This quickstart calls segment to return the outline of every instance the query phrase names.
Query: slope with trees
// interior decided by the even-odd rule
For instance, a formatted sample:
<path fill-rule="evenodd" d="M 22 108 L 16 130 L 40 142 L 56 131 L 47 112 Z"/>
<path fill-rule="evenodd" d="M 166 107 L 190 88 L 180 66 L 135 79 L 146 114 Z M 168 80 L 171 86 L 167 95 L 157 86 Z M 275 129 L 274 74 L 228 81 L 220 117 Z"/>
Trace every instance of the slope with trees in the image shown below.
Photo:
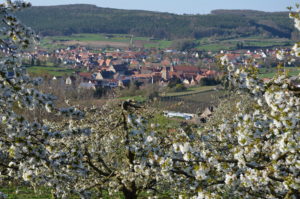
<path fill-rule="evenodd" d="M 132 10 L 126 10 L 103 8 L 85 4 L 83 5 L 72 5 L 33 7 L 18 13 L 18 17 L 22 18 L 23 22 L 34 28 L 40 35 L 67 35 L 79 33 L 96 33 L 119 34 L 132 34 L 136 36 L 144 36 L 162 39 L 174 39 L 181 38 L 200 39 L 204 37 L 218 36 L 227 37 L 237 37 L 258 35 L 262 36 L 281 37 L 289 38 L 294 30 L 291 22 L 287 22 L 288 16 L 288 12 L 280 12 L 274 13 L 244 10 L 240 11 L 230 10 L 223 11 L 219 10 L 214 11 L 210 14 L 204 15 L 179 15 L 166 13 Z"/>

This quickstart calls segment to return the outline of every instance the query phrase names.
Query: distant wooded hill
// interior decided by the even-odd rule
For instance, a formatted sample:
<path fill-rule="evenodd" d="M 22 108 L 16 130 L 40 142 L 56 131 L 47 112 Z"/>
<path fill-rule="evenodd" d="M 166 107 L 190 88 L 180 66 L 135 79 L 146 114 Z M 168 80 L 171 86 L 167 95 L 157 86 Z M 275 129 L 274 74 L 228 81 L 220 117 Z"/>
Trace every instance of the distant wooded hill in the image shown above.
<path fill-rule="evenodd" d="M 79 33 L 96 33 L 119 34 L 132 34 L 135 36 L 143 36 L 161 39 L 175 39 L 182 38 L 199 39 L 212 36 L 228 38 L 229 37 L 243 37 L 256 36 L 279 37 L 290 38 L 297 33 L 293 27 L 293 21 L 288 18 L 288 12 L 267 12 L 248 10 L 216 10 L 206 15 L 179 15 L 167 13 L 155 12 L 136 10 L 127 10 L 103 8 L 92 5 L 78 4 L 72 5 L 33 7 L 22 11 L 17 14 L 23 22 L 34 29 L 40 34 L 45 36 L 56 35 L 69 35 Z"/>

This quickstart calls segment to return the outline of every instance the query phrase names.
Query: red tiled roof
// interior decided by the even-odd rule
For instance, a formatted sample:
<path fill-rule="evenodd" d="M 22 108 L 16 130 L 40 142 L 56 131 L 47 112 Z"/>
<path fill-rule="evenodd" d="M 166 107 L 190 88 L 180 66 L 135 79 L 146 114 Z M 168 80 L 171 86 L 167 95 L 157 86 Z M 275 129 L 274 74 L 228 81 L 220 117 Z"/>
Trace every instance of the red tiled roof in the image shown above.
<path fill-rule="evenodd" d="M 108 58 L 105 63 L 106 63 L 106 67 L 107 65 L 108 67 L 111 62 L 110 58 L 109 60 Z"/>
<path fill-rule="evenodd" d="M 238 58 L 239 56 L 240 58 L 240 54 L 226 54 L 226 55 L 229 61 L 230 60 L 234 60 Z"/>
<path fill-rule="evenodd" d="M 180 74 L 178 72 L 174 72 L 170 71 L 169 74 L 171 77 L 175 76 L 179 78 L 180 78 Z"/>
<path fill-rule="evenodd" d="M 259 59 L 263 58 L 261 57 L 263 56 L 259 54 L 256 54 L 252 55 L 252 58 Z"/>
<path fill-rule="evenodd" d="M 154 72 L 153 71 L 152 76 L 161 77 L 162 73 L 161 75 L 161 72 Z"/>
<path fill-rule="evenodd" d="M 164 66 L 170 66 L 171 64 L 172 63 L 168 60 L 164 60 L 160 63 Z"/>
<path fill-rule="evenodd" d="M 134 74 L 136 75 L 132 75 L 132 77 L 139 78 L 151 78 L 152 76 L 152 74 Z"/>
<path fill-rule="evenodd" d="M 91 78 L 92 73 L 85 72 L 81 72 L 80 71 L 79 76 L 89 78 Z"/>
<path fill-rule="evenodd" d="M 100 59 L 102 60 L 98 60 L 99 66 L 102 66 L 104 62 L 104 60 Z"/>
<path fill-rule="evenodd" d="M 201 79 L 207 77 L 203 75 L 201 75 L 200 74 L 196 76 L 195 80 L 199 82 Z"/>
<path fill-rule="evenodd" d="M 272 79 L 269 78 L 262 78 L 263 82 L 268 82 Z"/>
<path fill-rule="evenodd" d="M 174 70 L 177 72 L 185 72 L 183 73 L 187 72 L 192 73 L 190 72 L 194 73 L 198 73 L 201 72 L 200 68 L 193 66 L 174 66 Z"/>
<path fill-rule="evenodd" d="M 136 60 L 132 60 L 130 64 L 135 65 L 136 65 L 140 63 Z"/>
<path fill-rule="evenodd" d="M 208 72 L 207 70 L 205 74 L 208 76 L 212 76 L 216 74 L 216 71 L 212 70 L 208 70 Z"/>

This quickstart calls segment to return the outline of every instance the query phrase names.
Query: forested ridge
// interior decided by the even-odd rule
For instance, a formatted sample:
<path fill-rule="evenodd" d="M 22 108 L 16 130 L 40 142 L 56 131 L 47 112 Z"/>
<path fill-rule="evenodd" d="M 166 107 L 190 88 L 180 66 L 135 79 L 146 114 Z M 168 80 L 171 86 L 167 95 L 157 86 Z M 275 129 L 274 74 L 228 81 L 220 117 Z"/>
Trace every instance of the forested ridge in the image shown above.
<path fill-rule="evenodd" d="M 181 15 L 166 13 L 136 10 L 123 10 L 119 9 L 103 8 L 92 5 L 82 4 L 76 4 L 72 5 L 52 6 L 38 6 L 23 10 L 17 14 L 22 21 L 30 26 L 37 32 L 42 35 L 69 35 L 79 33 L 96 33 L 119 34 L 132 34 L 135 36 L 144 36 L 161 39 L 174 39 L 181 38 L 200 39 L 204 37 L 218 36 L 219 37 L 241 37 L 256 36 L 279 37 L 291 38 L 295 30 L 293 27 L 292 21 L 288 19 L 288 12 L 267 12 L 248 10 L 216 10 L 206 15 Z"/>

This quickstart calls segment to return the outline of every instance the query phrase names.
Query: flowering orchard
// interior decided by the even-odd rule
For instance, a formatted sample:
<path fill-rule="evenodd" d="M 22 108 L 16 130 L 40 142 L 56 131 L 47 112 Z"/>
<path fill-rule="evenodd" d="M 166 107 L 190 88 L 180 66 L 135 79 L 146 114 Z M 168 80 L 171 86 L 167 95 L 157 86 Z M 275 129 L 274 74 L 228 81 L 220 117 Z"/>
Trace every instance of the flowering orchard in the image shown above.
<path fill-rule="evenodd" d="M 169 185 L 165 181 L 161 172 L 160 159 L 165 156 L 166 150 L 171 144 L 170 140 L 172 136 L 166 134 L 165 130 L 158 130 L 156 126 L 148 122 L 153 112 L 148 110 L 143 107 L 138 107 L 134 102 L 126 101 L 119 105 L 108 105 L 101 108 L 92 108 L 86 110 L 86 115 L 84 119 L 73 123 L 74 126 L 83 126 L 91 128 L 91 133 L 89 136 L 79 135 L 52 140 L 51 146 L 53 154 L 64 154 L 65 158 L 70 160 L 67 164 L 65 162 L 59 165 L 61 173 L 68 177 L 68 181 L 64 183 L 66 194 L 76 192 L 87 198 L 94 192 L 99 196 L 108 191 L 112 198 L 115 194 L 122 193 L 125 198 L 136 198 L 142 194 L 149 196 L 155 195 L 160 191 L 164 192 L 163 187 L 170 189 Z M 61 129 L 65 128 L 62 124 Z"/>
<path fill-rule="evenodd" d="M 177 189 L 184 188 L 181 192 L 183 198 L 283 198 L 300 198 L 300 107 L 299 88 L 294 86 L 289 78 L 284 73 L 280 73 L 267 83 L 257 78 L 256 71 L 249 62 L 242 66 L 235 66 L 222 56 L 221 61 L 223 65 L 227 66 L 229 83 L 235 88 L 236 95 L 240 95 L 233 105 L 233 117 L 226 117 L 222 114 L 214 115 L 215 119 L 219 120 L 213 128 L 210 124 L 205 130 L 200 130 L 192 137 L 184 132 L 177 135 L 182 141 L 173 144 L 174 151 L 165 159 L 162 170 L 169 170 L 165 174 L 167 178 L 179 181 Z M 291 13 L 290 15 L 295 21 L 295 28 L 300 29 L 300 20 L 299 13 Z M 298 44 L 289 52 L 289 56 L 299 56 Z M 280 50 L 278 59 L 283 60 L 288 53 Z M 296 78 L 300 81 L 300 75 Z"/>
<path fill-rule="evenodd" d="M 241 95 L 246 95 L 242 92 L 248 93 L 252 97 L 248 100 L 255 100 L 251 108 L 244 106 L 249 102 L 240 101 L 235 104 L 236 111 L 232 118 L 222 118 L 222 115 L 215 115 L 214 117 L 218 116 L 222 123 L 212 128 L 208 128 L 197 132 L 198 139 L 191 142 L 188 135 L 184 135 L 185 141 L 178 143 L 174 143 L 174 151 L 178 158 L 175 161 L 172 154 L 167 160 L 164 168 L 170 171 L 167 176 L 174 180 L 184 178 L 186 186 L 190 186 L 196 195 L 195 198 L 222 198 L 226 196 L 230 198 L 299 198 L 300 179 L 299 178 L 300 169 L 299 150 L 300 128 L 299 124 L 300 114 L 300 102 L 299 98 L 292 89 L 288 80 L 284 75 L 279 75 L 266 84 L 257 79 L 254 75 L 245 68 L 241 68 L 231 72 L 231 79 L 232 83 L 239 88 Z M 186 192 L 187 198 L 191 197 L 192 192 Z"/>
<path fill-rule="evenodd" d="M 150 197 L 158 197 L 161 192 L 167 191 L 169 197 L 196 198 L 300 198 L 300 158 L 299 154 L 300 142 L 300 104 L 299 91 L 284 73 L 280 73 L 267 83 L 257 78 L 256 73 L 250 62 L 240 67 L 230 63 L 223 57 L 220 62 L 228 69 L 228 82 L 235 93 L 235 99 L 221 105 L 204 129 L 186 126 L 171 134 L 162 128 L 150 123 L 153 110 L 143 108 L 130 101 L 123 102 L 120 106 L 88 109 L 85 115 L 74 107 L 58 109 L 54 105 L 55 97 L 37 91 L 34 86 L 41 83 L 41 79 L 31 79 L 21 66 L 22 52 L 33 45 L 37 39 L 33 31 L 25 27 L 11 14 L 15 11 L 31 5 L 20 1 L 5 1 L 0 7 L 2 22 L 0 45 L 4 52 L 0 62 L 0 183 L 17 180 L 28 183 L 34 187 L 48 186 L 52 189 L 54 198 L 68 198 L 70 194 L 77 194 L 82 198 L 100 197 L 107 192 L 114 197 L 114 192 L 122 193 L 125 198 L 135 199 L 144 194 Z M 56 116 L 62 115 L 66 119 L 56 122 L 39 118 L 39 122 L 23 114 L 25 110 L 33 111 L 37 109 L 42 109 Z M 277 58 L 282 61 L 294 56 L 299 57 L 299 46 L 297 42 L 291 52 L 279 51 Z M 295 21 L 295 28 L 300 29 L 300 13 L 291 11 L 290 17 Z M 221 109 L 227 106 L 231 114 L 223 114 Z M 14 77 L 8 76 L 9 72 L 14 72 Z M 6 198 L 5 194 L 0 193 L 0 198 Z"/>
<path fill-rule="evenodd" d="M 42 82 L 40 78 L 32 79 L 25 73 L 21 63 L 23 51 L 31 47 L 38 39 L 30 28 L 25 27 L 12 13 L 16 11 L 30 6 L 30 4 L 19 1 L 13 2 L 9 0 L 0 4 L 1 22 L 1 35 L 0 44 L 2 51 L 0 63 L 0 135 L 0 183 L 23 179 L 25 181 L 29 181 L 34 185 L 38 182 L 44 184 L 49 181 L 49 176 L 41 175 L 42 168 L 49 168 L 54 174 L 58 158 L 53 159 L 47 147 L 52 137 L 59 137 L 66 136 L 73 133 L 73 129 L 67 129 L 61 132 L 53 132 L 43 123 L 39 123 L 23 116 L 22 113 L 26 110 L 32 111 L 36 109 L 44 108 L 48 112 L 59 115 L 65 115 L 69 117 L 79 118 L 83 116 L 81 112 L 73 108 L 56 109 L 53 104 L 54 97 L 52 95 L 44 94 L 33 88 Z M 4 194 L 0 193 L 0 198 L 5 198 Z M 9 76 L 10 71 L 14 73 L 13 77 Z"/>

